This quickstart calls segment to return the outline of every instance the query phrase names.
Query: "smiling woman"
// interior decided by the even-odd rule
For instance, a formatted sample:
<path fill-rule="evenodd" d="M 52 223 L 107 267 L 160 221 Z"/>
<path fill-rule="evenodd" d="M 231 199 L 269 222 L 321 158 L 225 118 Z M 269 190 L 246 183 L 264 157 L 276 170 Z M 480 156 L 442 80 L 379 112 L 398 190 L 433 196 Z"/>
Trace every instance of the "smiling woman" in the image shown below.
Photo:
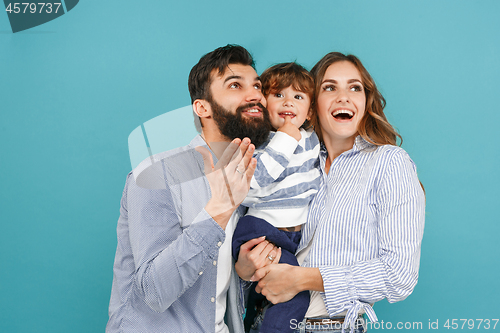
<path fill-rule="evenodd" d="M 396 146 L 396 139 L 401 137 L 387 120 L 383 111 L 385 104 L 385 100 L 378 90 L 373 79 L 357 57 L 353 55 L 347 55 L 337 52 L 333 52 L 328 54 L 316 64 L 312 70 L 312 74 L 316 77 L 316 112 L 311 120 L 319 137 L 323 140 L 323 135 L 332 136 L 334 140 L 347 136 L 346 148 L 350 148 L 354 142 L 354 138 L 358 134 L 368 142 L 377 145 L 391 144 Z M 343 149 L 338 149 L 337 156 Z M 332 153 L 334 148 L 327 150 Z"/>
<path fill-rule="evenodd" d="M 273 303 L 286 302 L 297 293 L 306 290 L 311 290 L 311 301 L 304 320 L 297 327 L 315 328 L 306 332 L 314 332 L 318 322 L 325 320 L 336 325 L 330 332 L 342 332 L 340 325 L 358 333 L 364 332 L 363 312 L 367 314 L 371 322 L 378 321 L 371 305 L 385 298 L 391 303 L 405 299 L 413 290 L 417 282 L 420 256 L 420 250 L 424 226 L 425 198 L 416 173 L 415 165 L 406 152 L 395 144 L 399 135 L 387 121 L 383 111 L 385 102 L 367 71 L 356 57 L 335 52 L 327 55 L 312 68 L 316 88 L 312 122 L 323 144 L 320 154 L 320 189 L 311 203 L 307 222 L 302 230 L 302 237 L 296 256 L 303 266 L 270 265 L 257 271 L 255 277 L 260 280 L 256 290 L 264 295 Z M 318 331 L 325 332 L 321 326 Z"/>

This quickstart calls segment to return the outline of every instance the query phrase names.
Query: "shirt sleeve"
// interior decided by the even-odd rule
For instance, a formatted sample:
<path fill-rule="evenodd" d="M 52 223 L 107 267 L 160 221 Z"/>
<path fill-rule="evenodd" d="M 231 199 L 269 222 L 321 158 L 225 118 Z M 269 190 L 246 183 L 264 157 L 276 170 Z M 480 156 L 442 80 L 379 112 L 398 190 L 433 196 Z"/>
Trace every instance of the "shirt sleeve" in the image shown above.
<path fill-rule="evenodd" d="M 263 148 L 258 150 L 254 155 L 257 160 L 257 166 L 251 181 L 249 194 L 245 200 L 244 204 L 249 202 L 250 198 L 255 197 L 261 197 L 266 195 L 261 193 L 262 189 L 276 181 L 287 167 L 298 145 L 298 141 L 294 138 L 283 132 L 277 131 L 267 145 Z"/>
<path fill-rule="evenodd" d="M 382 179 L 378 187 L 376 199 L 377 225 L 377 232 L 379 243 L 379 250 L 378 257 L 372 260 L 357 262 L 348 266 L 329 266 L 319 267 L 323 279 L 325 291 L 323 295 L 328 312 L 332 316 L 347 310 L 346 318 L 354 319 L 360 309 L 364 308 L 368 315 L 372 314 L 376 317 L 368 303 L 373 303 L 385 298 L 391 303 L 405 299 L 413 290 L 417 282 L 420 257 L 420 250 L 424 227 L 425 197 L 416 173 L 415 165 L 405 151 L 398 150 L 390 159 Z"/>
<path fill-rule="evenodd" d="M 135 184 L 134 177 L 129 175 L 123 197 L 121 202 L 122 206 L 120 219 L 122 224 L 128 224 L 128 230 L 133 259 L 135 266 L 135 279 L 132 287 L 151 309 L 158 312 L 163 312 L 178 298 L 197 281 L 205 269 L 217 255 L 219 246 L 225 240 L 225 232 L 203 208 L 190 223 L 185 223 L 188 227 L 181 227 L 182 221 L 175 207 L 172 192 L 168 184 L 165 189 L 154 190 L 141 188 Z"/>

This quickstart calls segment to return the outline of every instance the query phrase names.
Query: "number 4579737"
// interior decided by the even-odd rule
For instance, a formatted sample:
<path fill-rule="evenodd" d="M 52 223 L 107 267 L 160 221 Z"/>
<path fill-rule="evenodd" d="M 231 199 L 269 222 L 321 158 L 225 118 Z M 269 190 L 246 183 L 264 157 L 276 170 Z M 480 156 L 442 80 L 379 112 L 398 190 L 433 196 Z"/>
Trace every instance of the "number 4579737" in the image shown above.
<path fill-rule="evenodd" d="M 6 8 L 6 12 L 15 14 L 22 13 L 30 13 L 34 14 L 36 13 L 40 14 L 43 12 L 50 14 L 51 13 L 57 13 L 62 3 L 10 3 Z"/>
<path fill-rule="evenodd" d="M 464 329 L 466 324 L 468 329 L 480 329 L 481 325 L 483 326 L 483 329 L 495 329 L 499 319 L 462 319 L 448 319 L 443 326 L 448 329 Z"/>

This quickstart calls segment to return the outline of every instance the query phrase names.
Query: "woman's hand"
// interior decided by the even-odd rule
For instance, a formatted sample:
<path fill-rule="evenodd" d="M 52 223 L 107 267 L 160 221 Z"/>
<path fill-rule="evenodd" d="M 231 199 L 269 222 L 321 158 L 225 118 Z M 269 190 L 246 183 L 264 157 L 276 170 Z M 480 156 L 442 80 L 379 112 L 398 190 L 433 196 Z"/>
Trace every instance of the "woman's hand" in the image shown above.
<path fill-rule="evenodd" d="M 285 302 L 291 300 L 297 293 L 306 290 L 324 291 L 322 278 L 318 268 L 309 268 L 284 264 L 278 264 L 276 265 L 270 265 L 257 270 L 250 280 L 255 281 L 260 280 L 255 290 L 265 296 L 267 300 L 274 304 Z"/>
<path fill-rule="evenodd" d="M 253 239 L 241 245 L 238 260 L 235 264 L 236 273 L 244 280 L 249 281 L 256 271 L 258 269 L 274 263 L 278 263 L 281 257 L 281 248 L 277 248 L 271 243 L 266 240 L 264 235 L 262 237 Z"/>

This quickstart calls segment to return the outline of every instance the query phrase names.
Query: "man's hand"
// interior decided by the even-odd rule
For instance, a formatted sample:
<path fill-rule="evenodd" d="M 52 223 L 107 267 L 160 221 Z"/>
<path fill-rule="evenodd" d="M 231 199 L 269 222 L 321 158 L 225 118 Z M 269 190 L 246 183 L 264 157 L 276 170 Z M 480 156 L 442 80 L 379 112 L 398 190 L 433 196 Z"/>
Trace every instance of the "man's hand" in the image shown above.
<path fill-rule="evenodd" d="M 286 117 L 285 115 L 285 120 L 284 124 L 277 130 L 283 132 L 294 138 L 298 141 L 300 141 L 301 137 L 300 131 L 298 127 L 291 122 L 291 117 L 287 115 Z"/>
<path fill-rule="evenodd" d="M 274 304 L 285 302 L 290 300 L 298 293 L 305 290 L 309 290 L 324 291 L 323 282 L 320 272 L 318 268 L 309 268 L 284 264 L 279 264 L 275 265 L 270 265 L 257 270 L 251 280 L 260 280 L 255 290 L 265 296 L 268 300 Z"/>
<path fill-rule="evenodd" d="M 253 239 L 241 245 L 238 260 L 235 264 L 236 271 L 240 278 L 247 281 L 252 277 L 257 269 L 261 268 L 274 263 L 278 263 L 281 257 L 281 248 L 277 248 L 271 243 L 266 240 L 264 235 L 262 237 Z"/>
<path fill-rule="evenodd" d="M 242 140 L 234 139 L 228 146 L 219 160 L 216 166 L 214 166 L 212 157 L 209 151 L 203 147 L 194 148 L 203 155 L 205 174 L 208 180 L 210 187 L 212 196 L 205 207 L 205 209 L 220 226 L 225 229 L 230 217 L 236 208 L 239 206 L 246 196 L 250 187 L 250 182 L 256 167 L 256 159 L 252 157 L 255 147 L 250 143 L 250 139 L 246 138 Z"/>

